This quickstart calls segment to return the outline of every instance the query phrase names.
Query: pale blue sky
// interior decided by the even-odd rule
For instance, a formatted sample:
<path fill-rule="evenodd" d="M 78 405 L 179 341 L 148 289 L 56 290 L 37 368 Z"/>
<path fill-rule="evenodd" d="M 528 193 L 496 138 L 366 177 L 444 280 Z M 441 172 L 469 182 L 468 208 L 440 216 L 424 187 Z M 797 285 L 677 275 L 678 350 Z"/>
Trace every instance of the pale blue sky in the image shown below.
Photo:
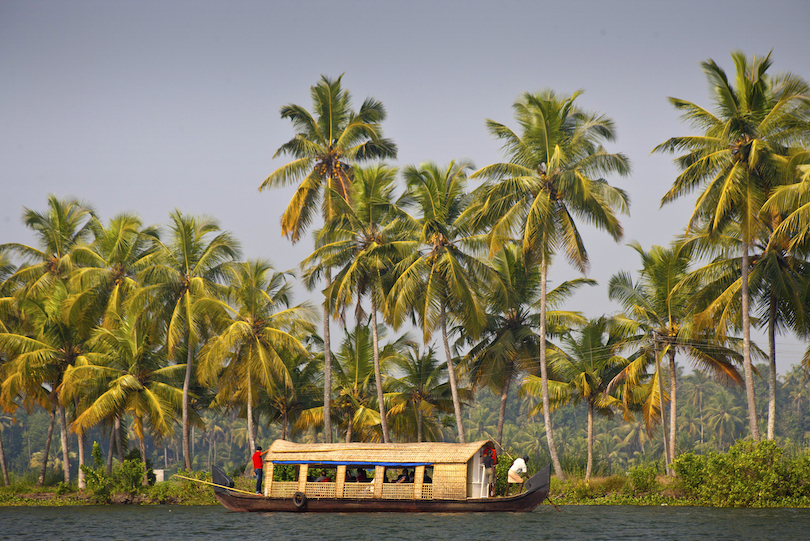
<path fill-rule="evenodd" d="M 513 126 L 511 104 L 520 93 L 549 87 L 564 95 L 584 88 L 579 105 L 614 118 L 619 139 L 609 149 L 627 154 L 633 164 L 632 176 L 608 180 L 630 192 L 631 216 L 624 219 L 626 241 L 637 240 L 644 246 L 667 243 L 684 227 L 694 199 L 659 209 L 659 201 L 677 174 L 669 156 L 649 154 L 653 147 L 670 137 L 689 133 L 665 98 L 670 95 L 709 106 L 709 94 L 698 62 L 711 57 L 731 73 L 730 50 L 739 49 L 749 55 L 773 53 L 773 73 L 788 70 L 810 79 L 810 1 L 605 1 L 395 2 L 371 1 L 225 2 L 195 1 L 0 1 L 0 243 L 33 241 L 21 222 L 22 208 L 45 209 L 47 194 L 78 197 L 92 204 L 105 220 L 122 211 L 136 212 L 148 223 L 164 223 L 172 209 L 213 215 L 242 241 L 246 258 L 267 257 L 280 269 L 294 268 L 312 249 L 308 239 L 294 247 L 280 236 L 278 220 L 291 191 L 257 192 L 260 182 L 284 161 L 271 159 L 274 151 L 294 134 L 288 122 L 279 119 L 278 109 L 287 102 L 310 106 L 309 88 L 323 74 L 342 78 L 358 106 L 367 95 L 380 99 L 389 111 L 384 133 L 399 145 L 399 166 L 426 160 L 442 163 L 469 157 L 478 167 L 501 160 L 499 145 L 485 130 L 486 117 Z M 600 286 L 576 297 L 569 307 L 593 316 L 618 310 L 606 297 L 606 282 L 613 273 L 638 268 L 636 252 L 583 225 L 592 264 L 589 276 L 600 281 Z M 805 345 L 783 338 L 778 349 L 780 372 L 799 358 Z M 553 284 L 577 276 L 561 259 L 551 274 Z"/>

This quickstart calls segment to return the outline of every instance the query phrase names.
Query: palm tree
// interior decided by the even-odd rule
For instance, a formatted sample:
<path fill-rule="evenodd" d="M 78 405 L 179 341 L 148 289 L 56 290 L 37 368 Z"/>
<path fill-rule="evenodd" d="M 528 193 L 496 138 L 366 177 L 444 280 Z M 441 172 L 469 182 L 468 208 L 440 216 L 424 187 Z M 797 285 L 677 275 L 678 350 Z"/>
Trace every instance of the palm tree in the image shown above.
<path fill-rule="evenodd" d="M 624 358 L 613 353 L 624 338 L 622 334 L 623 328 L 614 320 L 603 317 L 590 320 L 573 332 L 565 332 L 561 339 L 562 348 L 551 352 L 550 359 L 550 368 L 559 381 L 549 382 L 552 402 L 556 407 L 572 402 L 577 403 L 584 400 L 587 405 L 587 459 L 585 482 L 589 482 L 593 464 L 594 424 L 594 412 L 612 419 L 615 409 L 623 409 L 622 401 L 609 393 L 610 384 L 629 362 Z M 529 376 L 521 391 L 525 393 L 539 394 L 541 385 L 539 378 Z"/>
<path fill-rule="evenodd" d="M 779 158 L 787 155 L 793 141 L 806 140 L 808 123 L 804 114 L 810 94 L 807 84 L 796 76 L 788 74 L 772 79 L 766 74 L 771 62 L 770 55 L 748 60 L 742 52 L 733 52 L 732 56 L 736 69 L 735 85 L 729 82 L 725 72 L 711 59 L 700 64 L 713 90 L 715 113 L 682 99 L 670 98 L 670 102 L 682 113 L 683 119 L 702 132 L 698 136 L 674 137 L 656 147 L 653 151 L 685 152 L 675 160 L 682 171 L 662 200 L 662 205 L 702 187 L 703 191 L 697 201 L 688 226 L 690 232 L 704 230 L 710 235 L 722 233 L 727 226 L 739 230 L 741 259 L 741 301 L 744 369 L 750 431 L 755 441 L 761 439 L 756 416 L 751 358 L 749 300 L 749 250 L 755 239 L 761 238 L 766 227 L 759 214 L 768 193 L 782 181 L 778 171 Z"/>
<path fill-rule="evenodd" d="M 322 198 L 321 210 L 324 221 L 335 217 L 335 199 L 348 200 L 353 176 L 353 163 L 370 160 L 396 158 L 397 148 L 391 140 L 382 137 L 381 122 L 387 117 L 382 102 L 368 97 L 357 112 L 352 110 L 350 93 L 341 86 L 342 75 L 335 80 L 322 76 L 321 81 L 310 89 L 313 105 L 313 114 L 297 104 L 287 104 L 280 109 L 281 117 L 291 121 L 296 132 L 295 136 L 276 151 L 273 158 L 288 154 L 294 160 L 270 174 L 258 190 L 280 187 L 301 181 L 281 220 L 282 234 L 288 236 L 295 244 L 310 224 L 317 205 Z M 329 327 L 330 307 L 326 302 L 323 310 L 324 340 L 324 370 L 325 433 L 327 442 L 331 442 L 330 400 L 331 370 L 330 331 Z M 331 283 L 331 270 L 328 266 L 323 271 L 327 288 Z"/>
<path fill-rule="evenodd" d="M 212 218 L 188 216 L 175 209 L 170 215 L 170 235 L 167 243 L 160 243 L 157 262 L 144 272 L 144 286 L 139 291 L 135 302 L 149 301 L 155 322 L 165 324 L 169 359 L 174 359 L 181 346 L 186 350 L 186 371 L 183 389 L 182 423 L 183 427 L 183 451 L 185 468 L 191 471 L 192 463 L 190 451 L 190 419 L 189 394 L 194 366 L 194 353 L 198 349 L 204 329 L 215 317 L 223 314 L 227 307 L 218 297 L 217 282 L 222 279 L 228 264 L 239 257 L 240 252 L 239 243 L 227 232 L 221 232 L 218 224 Z"/>
<path fill-rule="evenodd" d="M 77 323 L 85 332 L 89 327 L 88 323 L 58 315 L 60 308 L 54 304 L 54 299 L 67 300 L 68 296 L 67 281 L 81 260 L 76 255 L 76 249 L 90 239 L 93 210 L 86 204 L 74 199 L 59 200 L 55 195 L 49 195 L 47 212 L 39 212 L 26 208 L 24 214 L 24 224 L 35 233 L 39 247 L 33 247 L 17 243 L 0 244 L 0 252 L 9 251 L 15 253 L 25 261 L 9 279 L 15 281 L 22 286 L 15 292 L 16 302 L 27 302 L 36 324 L 22 332 L 39 337 L 33 342 L 27 342 L 22 335 L 8 334 L 4 342 L 14 351 L 9 356 L 24 354 L 40 355 L 41 350 L 50 350 L 45 358 L 34 361 L 28 358 L 17 365 L 32 368 L 31 363 L 38 365 L 43 362 L 49 366 L 47 378 L 49 382 L 58 385 L 62 375 L 60 371 L 74 361 L 75 348 L 79 348 L 81 339 L 78 334 Z M 58 404 L 61 427 L 61 437 L 65 482 L 70 483 L 69 452 L 64 404 Z M 39 386 L 46 381 L 31 372 L 27 372 L 22 376 L 39 382 L 27 387 L 39 394 Z M 53 344 L 66 341 L 67 348 L 62 353 L 49 349 Z M 83 450 L 80 446 L 80 458 L 83 458 Z M 52 393 L 52 398 L 58 401 L 56 394 Z M 44 326 L 38 329 L 34 327 L 39 324 Z M 80 472 L 80 484 L 83 479 Z"/>
<path fill-rule="evenodd" d="M 501 445 L 502 440 L 507 398 L 511 385 L 523 375 L 535 369 L 545 340 L 541 340 L 540 330 L 546 330 L 546 324 L 534 310 L 538 308 L 541 273 L 538 267 L 526 262 L 520 246 L 512 244 L 503 247 L 492 263 L 498 274 L 498 282 L 488 284 L 490 290 L 485 294 L 488 308 L 488 323 L 480 341 L 468 340 L 473 346 L 465 358 L 465 369 L 474 388 L 489 387 L 500 396 L 500 404 L 496 440 Z M 561 285 L 549 295 L 552 306 L 568 296 L 581 285 L 595 283 L 588 280 L 575 280 Z M 566 312 L 545 313 L 553 326 L 583 321 L 579 314 Z M 548 407 L 544 399 L 544 408 Z"/>
<path fill-rule="evenodd" d="M 269 262 L 260 260 L 234 264 L 227 272 L 230 283 L 228 296 L 234 315 L 205 347 L 200 364 L 200 380 L 209 386 L 219 382 L 218 400 L 222 403 L 246 403 L 250 449 L 255 449 L 254 409 L 259 387 L 269 390 L 280 387 L 292 390 L 292 380 L 284 357 L 307 357 L 309 352 L 292 333 L 305 330 L 315 332 L 311 322 L 314 316 L 307 303 L 291 307 L 291 285 L 286 274 L 275 272 Z"/>
<path fill-rule="evenodd" d="M 428 441 L 436 441 L 441 435 L 435 422 L 436 412 L 449 413 L 454 411 L 452 397 L 446 377 L 448 367 L 436 358 L 433 349 L 429 348 L 421 355 L 418 346 L 412 346 L 405 356 L 394 359 L 395 365 L 402 376 L 393 381 L 393 386 L 397 394 L 390 401 L 396 404 L 391 410 L 395 425 L 404 425 L 395 431 L 401 434 L 407 432 L 412 437 L 413 423 L 398 423 L 399 419 L 407 417 L 409 421 L 415 417 L 415 436 L 417 442 L 425 441 L 425 425 L 428 424 L 427 437 Z"/>
<path fill-rule="evenodd" d="M 148 424 L 156 436 L 163 437 L 172 435 L 177 410 L 181 409 L 183 395 L 180 389 L 173 384 L 186 369 L 182 364 L 167 365 L 164 350 L 152 334 L 153 328 L 147 318 L 138 316 L 134 311 L 115 321 L 112 329 L 98 327 L 93 333 L 88 343 L 90 351 L 66 371 L 60 394 L 65 401 L 80 400 L 85 408 L 73 421 L 73 431 L 80 434 L 104 420 L 112 417 L 119 418 L 126 414 L 133 417 L 133 428 L 139 444 L 142 463 L 146 464 L 145 425 Z M 147 483 L 145 468 L 143 482 Z"/>
<path fill-rule="evenodd" d="M 379 353 L 379 363 L 375 363 L 373 334 L 368 325 L 358 325 L 351 331 L 346 330 L 340 349 L 334 353 L 336 362 L 334 375 L 336 398 L 332 402 L 332 415 L 337 419 L 338 429 L 344 436 L 346 443 L 357 439 L 364 441 L 380 440 L 382 435 L 380 408 L 377 403 L 380 395 L 391 397 L 395 380 L 387 375 L 382 381 L 382 394 L 376 390 L 377 364 L 387 372 L 389 367 L 402 355 L 409 342 L 406 335 L 384 345 Z M 323 407 L 316 407 L 305 411 L 301 414 L 297 423 L 300 428 L 316 427 L 322 425 L 325 417 Z M 384 338 L 384 326 L 377 330 L 379 338 Z"/>
<path fill-rule="evenodd" d="M 407 199 L 402 203 L 414 203 L 420 213 L 419 217 L 408 217 L 414 249 L 394 270 L 396 279 L 389 295 L 390 317 L 397 327 L 408 313 L 416 311 L 426 344 L 437 327 L 441 330 L 459 441 L 465 443 L 459 391 L 447 333 L 448 318 L 455 319 L 468 335 L 475 337 L 482 331 L 486 321 L 482 302 L 473 284 L 480 280 L 486 282 L 493 273 L 488 266 L 468 250 L 475 239 L 470 228 L 470 218 L 465 213 L 471 202 L 471 196 L 465 191 L 467 171 L 473 167 L 469 162 L 451 162 L 447 168 L 439 168 L 435 163 L 428 162 L 406 167 L 403 174 L 407 183 Z"/>
<path fill-rule="evenodd" d="M 574 216 L 605 230 L 617 241 L 623 233 L 615 212 L 627 212 L 628 200 L 624 191 L 611 186 L 599 176 L 610 173 L 629 174 L 629 161 L 621 154 L 608 153 L 600 144 L 614 139 L 614 124 L 609 118 L 582 110 L 573 103 L 582 92 L 577 92 L 568 98 L 560 98 L 550 89 L 535 94 L 525 93 L 513 106 L 521 131 L 519 135 L 503 124 L 488 120 L 487 127 L 494 136 L 503 141 L 510 162 L 490 165 L 476 172 L 472 177 L 491 179 L 480 188 L 481 200 L 479 215 L 485 223 L 493 223 L 488 239 L 492 251 L 496 251 L 518 231 L 525 259 L 531 258 L 541 268 L 540 330 L 540 366 L 543 383 L 544 418 L 549 449 L 557 477 L 564 479 L 554 443 L 548 399 L 545 336 L 546 285 L 548 268 L 556 251 L 562 248 L 570 263 L 583 273 L 588 265 L 588 256 L 574 220 Z"/>
<path fill-rule="evenodd" d="M 744 409 L 736 405 L 734 398 L 727 390 L 720 388 L 712 396 L 707 407 L 707 421 L 710 427 L 717 439 L 719 449 L 723 449 L 727 447 L 726 442 L 730 445 L 744 426 Z"/>
<path fill-rule="evenodd" d="M 394 201 L 396 169 L 380 164 L 370 167 L 357 169 L 351 191 L 352 207 L 343 200 L 336 205 L 342 211 L 326 223 L 320 235 L 319 247 L 303 264 L 308 265 L 315 261 L 320 261 L 306 273 L 308 281 L 323 268 L 339 268 L 338 272 L 327 289 L 328 303 L 335 308 L 335 315 L 342 314 L 346 307 L 352 304 L 356 295 L 356 314 L 358 323 L 363 317 L 362 298 L 367 295 L 370 300 L 371 327 L 374 346 L 376 384 L 384 443 L 390 443 L 379 365 L 379 339 L 377 331 L 377 315 L 385 306 L 386 295 L 384 277 L 397 262 L 404 243 L 402 231 L 401 210 Z"/>
<path fill-rule="evenodd" d="M 710 372 L 721 381 L 741 383 L 742 379 L 733 364 L 739 360 L 739 354 L 723 345 L 710 330 L 697 328 L 691 319 L 690 304 L 692 293 L 689 288 L 683 286 L 692 257 L 689 246 L 677 246 L 670 248 L 654 246 L 647 252 L 637 243 L 631 243 L 643 262 L 639 281 L 635 283 L 628 273 L 622 271 L 609 280 L 609 298 L 620 302 L 626 313 L 618 319 L 628 327 L 629 336 L 624 342 L 626 347 L 634 348 L 633 360 L 620 376 L 632 386 L 639 384 L 649 365 L 654 363 L 656 374 L 650 394 L 646 397 L 644 411 L 648 427 L 659 414 L 663 417 L 663 389 L 656 389 L 660 371 L 659 360 L 669 356 L 669 398 L 670 402 L 669 459 L 673 459 L 677 430 L 677 382 L 676 355 L 679 351 L 687 356 L 693 363 Z"/>
<path fill-rule="evenodd" d="M 158 234 L 158 230 L 156 226 L 143 227 L 141 220 L 136 216 L 128 214 L 121 214 L 111 219 L 106 227 L 95 216 L 89 224 L 95 238 L 92 243 L 77 246 L 74 251 L 75 256 L 82 261 L 83 265 L 72 273 L 71 280 L 75 285 L 74 289 L 78 292 L 71 304 L 70 310 L 80 318 L 82 314 L 89 314 L 85 319 L 94 325 L 104 318 L 105 314 L 112 313 L 114 318 L 121 313 L 126 302 L 141 284 L 139 275 L 155 262 Z"/>

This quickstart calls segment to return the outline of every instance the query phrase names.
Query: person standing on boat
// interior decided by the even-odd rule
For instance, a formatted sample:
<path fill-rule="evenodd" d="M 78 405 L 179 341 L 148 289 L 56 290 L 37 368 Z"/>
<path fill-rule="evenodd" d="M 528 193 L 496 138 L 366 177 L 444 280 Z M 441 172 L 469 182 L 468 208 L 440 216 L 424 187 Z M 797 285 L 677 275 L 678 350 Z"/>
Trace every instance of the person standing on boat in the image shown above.
<path fill-rule="evenodd" d="M 494 447 L 487 447 L 483 449 L 483 455 L 482 462 L 485 468 L 485 476 L 484 481 L 488 486 L 488 496 L 493 498 L 496 477 L 495 466 L 497 463 L 497 454 Z"/>
<path fill-rule="evenodd" d="M 522 492 L 523 487 L 522 485 L 524 481 L 522 477 L 527 471 L 526 463 L 528 460 L 528 456 L 524 456 L 523 458 L 516 458 L 508 472 L 508 480 L 506 496 L 509 496 L 510 490 L 512 484 L 519 484 L 518 493 Z"/>
<path fill-rule="evenodd" d="M 257 479 L 256 484 L 256 494 L 261 494 L 262 485 L 263 477 L 263 456 L 266 452 L 262 452 L 262 447 L 257 445 L 255 453 L 252 456 L 252 460 L 254 469 L 254 473 Z"/>

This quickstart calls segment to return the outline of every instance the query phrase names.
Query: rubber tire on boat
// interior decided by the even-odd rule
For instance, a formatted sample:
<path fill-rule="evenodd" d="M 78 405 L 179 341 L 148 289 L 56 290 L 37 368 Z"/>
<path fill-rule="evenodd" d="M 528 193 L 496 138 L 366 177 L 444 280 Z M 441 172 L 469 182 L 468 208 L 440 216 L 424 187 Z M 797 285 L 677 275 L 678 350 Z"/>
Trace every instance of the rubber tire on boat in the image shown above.
<path fill-rule="evenodd" d="M 302 510 L 306 508 L 307 504 L 307 499 L 304 493 L 299 491 L 294 494 L 293 499 L 294 504 L 297 509 Z"/>

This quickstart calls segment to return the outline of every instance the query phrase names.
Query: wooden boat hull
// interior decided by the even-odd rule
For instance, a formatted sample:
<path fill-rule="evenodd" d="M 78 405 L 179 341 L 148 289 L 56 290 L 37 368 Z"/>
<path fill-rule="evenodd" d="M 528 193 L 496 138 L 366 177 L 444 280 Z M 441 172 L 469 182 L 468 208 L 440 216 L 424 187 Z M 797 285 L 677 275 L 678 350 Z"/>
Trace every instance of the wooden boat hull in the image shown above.
<path fill-rule="evenodd" d="M 215 486 L 215 496 L 222 505 L 231 511 L 246 512 L 334 512 L 339 513 L 362 512 L 423 512 L 446 513 L 491 512 L 531 512 L 548 496 L 550 481 L 550 466 L 547 466 L 525 483 L 527 489 L 522 494 L 508 497 L 480 498 L 461 500 L 412 500 L 367 498 L 361 499 L 337 498 L 306 498 L 297 502 L 290 498 L 271 498 L 256 494 L 249 494 L 231 491 L 224 487 L 233 487 L 233 481 L 220 471 L 214 470 L 214 483 L 224 486 Z"/>

